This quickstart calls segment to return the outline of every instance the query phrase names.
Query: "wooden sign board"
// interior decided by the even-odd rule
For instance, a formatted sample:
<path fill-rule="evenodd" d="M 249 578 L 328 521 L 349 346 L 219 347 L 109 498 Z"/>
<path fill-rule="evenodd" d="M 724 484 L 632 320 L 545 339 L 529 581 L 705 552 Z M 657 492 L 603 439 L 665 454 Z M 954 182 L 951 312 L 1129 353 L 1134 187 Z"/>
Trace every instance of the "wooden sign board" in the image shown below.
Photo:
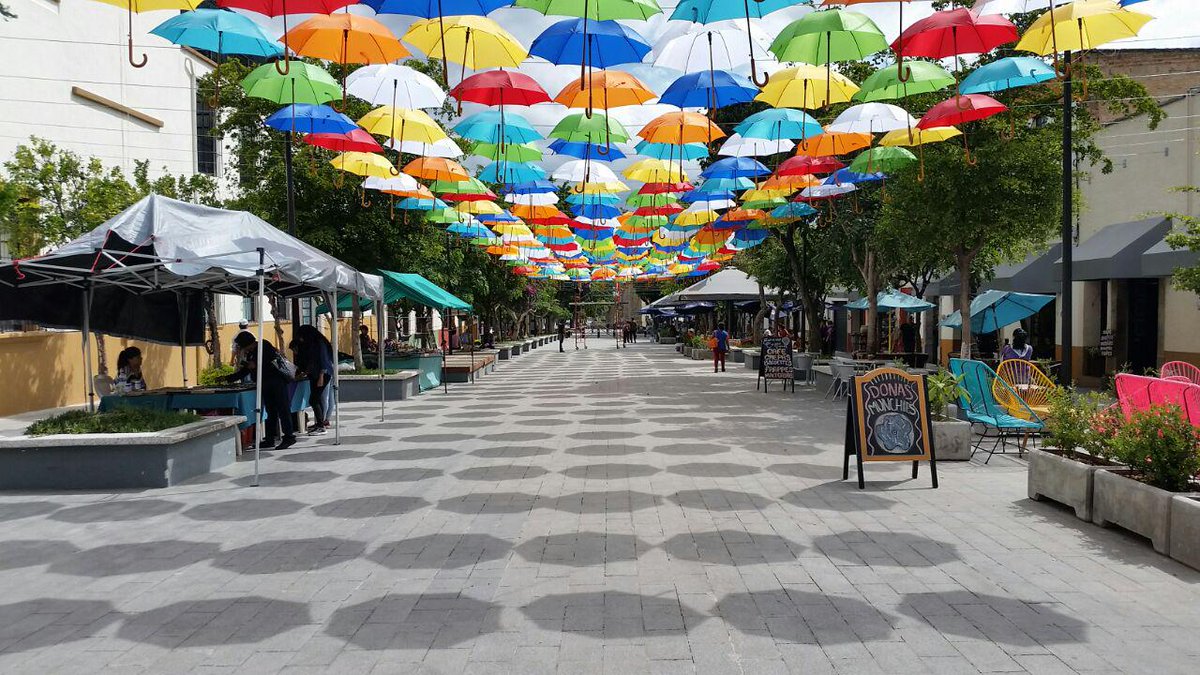
<path fill-rule="evenodd" d="M 936 459 L 924 377 L 892 368 L 880 368 L 852 379 L 848 401 L 843 479 L 849 479 L 849 463 L 851 454 L 856 457 L 859 489 L 864 487 L 863 462 L 911 461 L 913 465 L 913 479 L 917 477 L 919 461 L 929 461 L 932 477 L 932 487 L 937 488 Z"/>
<path fill-rule="evenodd" d="M 764 337 L 761 348 L 759 377 L 763 382 L 764 394 L 770 381 L 783 381 L 785 390 L 788 382 L 792 384 L 792 390 L 795 390 L 794 372 L 792 356 L 792 344 L 790 338 L 784 337 Z"/>

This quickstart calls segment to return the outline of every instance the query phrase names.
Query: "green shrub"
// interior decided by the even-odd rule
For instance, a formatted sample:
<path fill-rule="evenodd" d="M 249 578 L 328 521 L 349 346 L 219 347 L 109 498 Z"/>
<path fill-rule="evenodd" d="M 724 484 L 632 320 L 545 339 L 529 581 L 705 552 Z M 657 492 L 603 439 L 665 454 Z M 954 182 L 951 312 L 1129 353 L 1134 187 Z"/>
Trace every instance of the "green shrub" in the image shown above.
<path fill-rule="evenodd" d="M 1112 445 L 1116 458 L 1137 472 L 1150 485 L 1169 491 L 1185 491 L 1200 472 L 1200 429 L 1191 426 L 1177 406 L 1154 406 L 1147 410 L 1134 412 L 1113 438 Z"/>
<path fill-rule="evenodd" d="M 211 367 L 201 370 L 198 376 L 198 384 L 201 386 L 214 386 L 228 383 L 226 377 L 236 372 L 232 365 L 222 364 L 215 367 Z"/>
<path fill-rule="evenodd" d="M 927 400 L 931 415 L 938 417 L 945 417 L 946 408 L 949 404 L 957 402 L 961 397 L 969 401 L 969 395 L 961 383 L 965 376 L 954 376 L 948 369 L 940 368 L 936 373 L 926 376 L 926 384 Z"/>
<path fill-rule="evenodd" d="M 1110 405 L 1110 399 L 1103 394 L 1095 393 L 1082 394 L 1071 388 L 1059 386 L 1048 394 L 1049 406 L 1045 421 L 1048 441 L 1063 452 L 1085 451 L 1094 456 L 1110 459 L 1114 456 L 1112 441 L 1125 420 L 1119 408 Z"/>
<path fill-rule="evenodd" d="M 27 435 L 36 436 L 59 434 L 124 433 L 155 432 L 198 421 L 201 417 L 191 412 L 166 411 L 129 407 L 119 407 L 114 410 L 102 413 L 92 413 L 82 410 L 73 410 L 35 422 L 26 429 Z"/>

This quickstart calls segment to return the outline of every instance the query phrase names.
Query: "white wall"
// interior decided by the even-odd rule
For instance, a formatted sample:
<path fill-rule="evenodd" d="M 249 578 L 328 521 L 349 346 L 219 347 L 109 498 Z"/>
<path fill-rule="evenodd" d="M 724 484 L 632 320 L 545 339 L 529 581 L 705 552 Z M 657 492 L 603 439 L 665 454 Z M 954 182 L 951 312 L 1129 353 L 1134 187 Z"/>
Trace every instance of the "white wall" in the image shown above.
<path fill-rule="evenodd" d="M 155 11 L 134 15 L 135 58 L 144 53 L 150 58 L 147 66 L 137 70 L 127 62 L 127 14 L 123 9 L 91 0 L 6 0 L 18 19 L 0 22 L 0 152 L 0 161 L 9 159 L 16 147 L 35 134 L 83 156 L 93 156 L 131 172 L 134 160 L 149 160 L 152 175 L 160 175 L 164 167 L 172 174 L 192 174 L 196 171 L 195 78 L 210 71 L 208 63 L 147 31 L 174 15 L 175 11 Z M 163 121 L 161 129 L 71 94 L 74 85 Z"/>

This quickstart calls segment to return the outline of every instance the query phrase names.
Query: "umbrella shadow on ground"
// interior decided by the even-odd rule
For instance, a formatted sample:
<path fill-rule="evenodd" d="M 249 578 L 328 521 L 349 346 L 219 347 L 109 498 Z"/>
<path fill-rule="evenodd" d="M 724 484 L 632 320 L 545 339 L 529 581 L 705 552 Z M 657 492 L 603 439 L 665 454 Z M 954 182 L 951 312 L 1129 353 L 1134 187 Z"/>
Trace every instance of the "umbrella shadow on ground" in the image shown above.
<path fill-rule="evenodd" d="M 512 548 L 511 542 L 486 534 L 470 533 L 464 534 L 440 533 L 421 536 L 390 543 L 381 544 L 369 554 L 368 559 L 382 566 L 395 570 L 418 569 L 447 569 L 472 567 L 479 563 L 507 558 Z"/>
<path fill-rule="evenodd" d="M 517 554 L 531 563 L 550 564 L 582 567 L 610 563 L 635 561 L 643 553 L 651 548 L 649 544 L 633 535 L 601 532 L 583 531 L 544 536 L 528 540 L 515 547 Z"/>
<path fill-rule="evenodd" d="M 437 503 L 437 509 L 466 515 L 487 514 L 503 514 L 524 513 L 532 509 L 539 498 L 535 495 L 515 492 L 494 492 L 492 493 L 471 493 L 443 499 Z"/>
<path fill-rule="evenodd" d="M 753 475 L 762 471 L 761 467 L 732 463 L 713 462 L 711 463 L 689 463 L 670 466 L 667 471 L 673 474 L 698 478 L 732 478 Z"/>
<path fill-rule="evenodd" d="M 314 450 L 284 454 L 276 458 L 280 461 L 296 463 L 311 462 L 317 463 L 330 462 L 353 459 L 365 456 L 368 453 L 352 450 Z"/>
<path fill-rule="evenodd" d="M 799 462 L 793 463 L 782 463 L 765 466 L 766 471 L 782 476 L 819 480 L 839 480 L 842 468 L 833 466 Z"/>
<path fill-rule="evenodd" d="M 568 632 L 581 632 L 597 638 L 622 640 L 653 636 L 683 635 L 690 628 L 707 619 L 703 614 L 681 603 L 673 594 L 662 597 L 649 596 L 619 591 L 601 591 L 547 595 L 522 607 L 521 611 L 541 629 Z"/>
<path fill-rule="evenodd" d="M 263 473 L 259 475 L 259 487 L 291 487 L 328 482 L 337 478 L 341 475 L 328 471 L 281 471 L 275 472 Z M 242 486 L 249 486 L 253 484 L 254 476 L 243 476 L 232 480 L 236 484 Z"/>
<path fill-rule="evenodd" d="M 371 459 L 382 461 L 411 461 L 433 459 L 448 457 L 459 453 L 455 450 L 442 448 L 421 448 L 409 450 L 397 450 L 374 453 L 370 455 Z"/>
<path fill-rule="evenodd" d="M 638 437 L 640 434 L 636 432 L 609 430 L 597 430 L 595 431 L 584 431 L 568 434 L 567 437 L 572 439 L 585 441 L 594 440 L 613 440 L 630 439 Z"/>
<path fill-rule="evenodd" d="M 886 640 L 892 636 L 895 618 L 858 599 L 789 589 L 777 589 L 772 591 L 732 593 L 724 596 L 716 604 L 715 613 L 736 629 L 749 635 L 769 637 L 779 642 L 829 645 L 848 644 Z"/>
<path fill-rule="evenodd" d="M 191 565 L 211 559 L 220 553 L 220 547 L 217 543 L 179 540 L 160 540 L 156 541 L 125 544 L 109 544 L 81 551 L 67 558 L 56 561 L 47 568 L 50 572 L 66 575 L 99 578 L 124 575 L 145 574 L 178 570 Z"/>
<path fill-rule="evenodd" d="M 335 610 L 325 628 L 325 634 L 342 639 L 362 650 L 409 649 L 447 649 L 500 629 L 499 617 L 501 608 L 491 603 L 464 596 L 456 593 L 391 594 Z"/>
<path fill-rule="evenodd" d="M 704 489 L 682 490 L 668 496 L 668 500 L 684 508 L 712 511 L 727 512 L 749 510 L 764 510 L 772 504 L 771 500 L 757 494 L 713 488 L 715 489 Z"/>
<path fill-rule="evenodd" d="M 423 434 L 411 436 L 400 436 L 394 439 L 406 443 L 454 443 L 469 440 L 476 438 L 474 435 L 466 434 L 458 434 L 448 433 L 446 434 Z"/>
<path fill-rule="evenodd" d="M 51 563 L 76 554 L 81 550 L 70 542 L 62 540 L 31 539 L 29 540 L 14 540 L 0 541 L 0 570 L 7 570 L 38 566 Z"/>
<path fill-rule="evenodd" d="M 663 454 L 681 456 L 700 456 L 718 454 L 730 451 L 731 447 L 714 444 L 713 443 L 697 443 L 679 443 L 662 445 L 651 447 L 649 451 Z"/>
<path fill-rule="evenodd" d="M 398 430 L 422 427 L 422 423 L 410 422 L 378 422 L 376 423 L 362 425 L 361 428 L 367 430 L 377 431 Z"/>
<path fill-rule="evenodd" d="M 571 478 L 589 480 L 624 479 L 646 477 L 659 473 L 661 469 L 647 464 L 625 463 L 602 463 L 576 466 L 561 470 L 559 473 Z"/>
<path fill-rule="evenodd" d="M 339 438 L 341 444 L 358 445 L 368 445 L 396 440 L 397 437 L 380 435 L 344 435 Z M 326 433 L 326 439 L 330 435 Z M 399 437 L 399 440 L 403 440 L 403 437 Z"/>
<path fill-rule="evenodd" d="M 525 465 L 500 465 L 496 466 L 485 466 L 473 467 L 450 474 L 460 480 L 491 482 L 536 478 L 548 474 L 547 470 L 539 466 Z"/>
<path fill-rule="evenodd" d="M 505 458 L 522 458 L 549 455 L 557 451 L 553 448 L 534 446 L 526 446 L 515 445 L 511 446 L 495 446 L 482 448 L 472 451 L 468 454 L 476 457 L 496 459 Z"/>
<path fill-rule="evenodd" d="M 361 556 L 366 549 L 363 542 L 331 537 L 304 539 L 284 539 L 264 541 L 240 548 L 222 552 L 211 564 L 215 567 L 236 573 L 249 575 L 294 572 L 305 572 L 329 567 Z"/>
<path fill-rule="evenodd" d="M 294 514 L 304 508 L 305 504 L 289 499 L 236 499 L 227 501 L 194 506 L 182 512 L 182 515 L 195 520 L 212 521 L 248 521 Z"/>
<path fill-rule="evenodd" d="M 69 508 L 63 508 L 51 514 L 49 519 L 72 523 L 92 523 L 128 521 L 154 517 L 176 512 L 184 507 L 184 503 L 160 499 L 130 499 L 132 500 L 110 501 Z"/>
<path fill-rule="evenodd" d="M 57 510 L 63 506 L 57 503 L 46 501 L 30 501 L 26 502 L 12 502 L 0 504 L 0 522 L 15 520 L 47 514 Z"/>
<path fill-rule="evenodd" d="M 491 428 L 497 425 L 499 421 L 490 419 L 470 420 L 460 419 L 439 423 L 435 426 L 442 428 L 457 429 L 482 429 Z"/>
<path fill-rule="evenodd" d="M 888 510 L 895 506 L 895 502 L 871 491 L 859 490 L 853 481 L 835 480 L 788 493 L 778 498 L 782 501 L 797 507 L 846 512 L 869 510 Z"/>
<path fill-rule="evenodd" d="M 6 643 L 4 654 L 10 654 L 54 647 L 93 637 L 102 629 L 118 621 L 122 616 L 110 601 L 45 598 L 38 598 L 0 606 L 0 623 Z"/>
<path fill-rule="evenodd" d="M 662 503 L 662 498 L 658 495 L 635 491 L 610 490 L 612 491 L 586 491 L 562 495 L 554 499 L 550 508 L 568 513 L 587 514 L 631 513 L 642 509 L 653 508 Z"/>
<path fill-rule="evenodd" d="M 418 497 L 392 496 L 381 495 L 343 499 L 312 506 L 311 511 L 318 516 L 356 520 L 375 517 L 403 515 L 431 505 L 428 501 Z"/>
<path fill-rule="evenodd" d="M 934 567 L 961 559 L 954 544 L 938 541 L 913 533 L 853 530 L 840 533 L 819 536 L 813 539 L 813 546 L 827 556 L 855 564 L 865 564 L 874 567 L 892 566 L 897 567 Z"/>
<path fill-rule="evenodd" d="M 312 623 L 308 604 L 257 596 L 244 597 L 203 600 L 186 600 L 144 612 L 126 615 L 117 633 L 119 638 L 165 648 L 218 646 L 238 644 L 255 644 L 284 633 L 298 626 Z"/>
<path fill-rule="evenodd" d="M 415 482 L 427 479 L 435 478 L 443 474 L 443 470 L 421 467 L 405 467 L 393 469 L 380 469 L 353 474 L 347 477 L 348 481 L 359 483 L 382 484 L 400 482 Z"/>
<path fill-rule="evenodd" d="M 976 593 L 962 590 L 940 593 L 914 593 L 904 595 L 898 609 L 907 616 L 929 625 L 940 633 L 994 642 L 1019 647 L 1038 647 L 1049 644 L 1068 644 L 1087 642 L 1088 624 L 1072 615 L 1067 607 L 1059 603 L 1026 602 L 1019 599 Z"/>
<path fill-rule="evenodd" d="M 716 530 L 718 531 L 680 533 L 665 541 L 661 547 L 671 558 L 695 562 L 735 566 L 793 562 L 804 547 L 797 543 L 775 534 L 752 533 L 736 530 Z"/>
<path fill-rule="evenodd" d="M 503 411 L 489 410 L 478 410 L 448 413 L 442 416 L 447 418 L 456 419 L 465 419 L 470 420 L 482 418 L 500 417 L 506 415 Z"/>
<path fill-rule="evenodd" d="M 538 432 L 503 432 L 501 433 L 491 434 L 480 436 L 479 439 L 483 441 L 494 442 L 520 442 L 539 441 L 554 438 L 553 434 Z"/>
<path fill-rule="evenodd" d="M 540 417 L 538 418 L 517 419 L 510 422 L 512 424 L 524 427 L 545 428 L 571 423 L 568 419 L 549 417 Z"/>
<path fill-rule="evenodd" d="M 587 457 L 622 456 L 637 454 L 644 452 L 643 448 L 635 446 L 616 443 L 618 444 L 597 444 L 573 446 L 564 451 L 564 454 Z"/>

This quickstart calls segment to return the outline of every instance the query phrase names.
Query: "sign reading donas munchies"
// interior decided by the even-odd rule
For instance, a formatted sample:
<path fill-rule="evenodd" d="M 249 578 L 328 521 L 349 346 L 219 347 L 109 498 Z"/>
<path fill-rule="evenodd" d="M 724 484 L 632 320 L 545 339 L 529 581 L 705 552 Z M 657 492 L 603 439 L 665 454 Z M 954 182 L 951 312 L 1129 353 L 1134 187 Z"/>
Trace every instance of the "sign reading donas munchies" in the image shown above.
<path fill-rule="evenodd" d="M 859 488 L 864 487 L 863 462 L 896 461 L 913 461 L 913 479 L 917 477 L 918 461 L 930 461 L 933 488 L 937 487 L 936 462 L 931 423 L 928 408 L 924 376 L 909 374 L 893 368 L 881 368 L 853 378 L 848 404 L 846 428 L 846 454 L 844 465 L 843 479 L 848 479 L 850 455 L 857 458 Z"/>

